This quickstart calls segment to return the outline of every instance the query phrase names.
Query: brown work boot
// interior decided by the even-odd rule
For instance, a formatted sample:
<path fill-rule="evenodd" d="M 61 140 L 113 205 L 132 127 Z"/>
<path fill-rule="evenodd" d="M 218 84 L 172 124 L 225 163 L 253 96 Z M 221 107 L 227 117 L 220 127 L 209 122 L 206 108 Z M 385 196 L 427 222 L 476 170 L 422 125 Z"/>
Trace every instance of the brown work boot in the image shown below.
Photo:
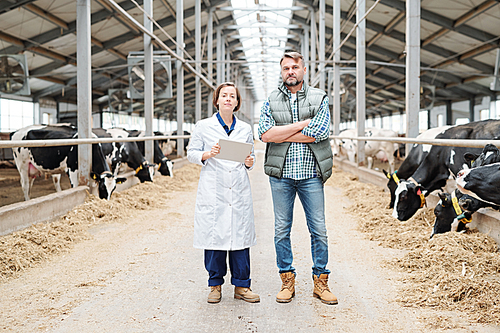
<path fill-rule="evenodd" d="M 241 299 L 247 302 L 253 303 L 260 302 L 260 298 L 258 294 L 254 293 L 250 288 L 242 287 L 235 287 L 234 294 L 234 298 L 237 299 Z"/>
<path fill-rule="evenodd" d="M 276 297 L 276 301 L 280 303 L 286 303 L 290 302 L 295 295 L 295 274 L 292 272 L 284 272 L 286 273 L 281 273 L 280 276 L 282 280 L 282 286 L 280 291 L 277 295 Z"/>
<path fill-rule="evenodd" d="M 333 305 L 338 304 L 338 300 L 329 289 L 328 282 L 328 274 L 322 274 L 318 277 L 313 274 L 314 284 L 313 296 L 319 298 L 322 302 L 326 304 Z"/>
<path fill-rule="evenodd" d="M 216 285 L 218 286 L 211 286 L 211 290 L 208 296 L 207 302 L 210 303 L 219 303 L 221 300 L 222 294 L 221 289 L 221 285 Z"/>

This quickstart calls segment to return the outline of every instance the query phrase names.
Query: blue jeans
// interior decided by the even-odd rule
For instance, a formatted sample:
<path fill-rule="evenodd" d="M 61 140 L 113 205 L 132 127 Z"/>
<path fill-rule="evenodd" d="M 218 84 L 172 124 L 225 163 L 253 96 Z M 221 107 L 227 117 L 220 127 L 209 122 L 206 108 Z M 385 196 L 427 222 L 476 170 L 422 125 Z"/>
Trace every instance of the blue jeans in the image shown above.
<path fill-rule="evenodd" d="M 290 237 L 293 220 L 293 212 L 296 193 L 298 195 L 305 212 L 307 224 L 311 239 L 311 250 L 313 262 L 312 273 L 317 276 L 331 273 L 326 267 L 328 260 L 328 244 L 324 210 L 324 190 L 321 178 L 313 178 L 302 180 L 296 180 L 284 178 L 269 177 L 273 201 L 275 220 L 275 235 L 274 240 L 277 259 L 277 264 L 280 273 L 291 272 L 295 272 L 295 268 L 292 266 L 293 256 Z"/>
<path fill-rule="evenodd" d="M 229 257 L 229 265 L 231 273 L 231 284 L 237 287 L 250 287 L 251 282 L 250 275 L 250 257 L 249 248 L 231 251 L 215 250 L 204 250 L 204 255 L 205 267 L 209 275 L 208 286 L 215 286 L 224 284 L 224 277 L 227 272 L 227 257 Z"/>

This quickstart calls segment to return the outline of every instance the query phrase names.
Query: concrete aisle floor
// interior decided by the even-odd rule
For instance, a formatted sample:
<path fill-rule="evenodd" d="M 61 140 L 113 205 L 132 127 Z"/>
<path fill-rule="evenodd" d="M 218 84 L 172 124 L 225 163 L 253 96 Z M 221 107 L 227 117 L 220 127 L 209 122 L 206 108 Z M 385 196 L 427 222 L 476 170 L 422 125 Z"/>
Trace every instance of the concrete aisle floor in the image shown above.
<path fill-rule="evenodd" d="M 330 287 L 339 299 L 339 306 L 324 305 L 312 296 L 310 240 L 300 202 L 296 202 L 292 241 L 297 273 L 297 290 L 295 299 L 289 304 L 279 304 L 274 300 L 281 284 L 275 262 L 272 200 L 267 176 L 263 172 L 263 143 L 256 145 L 257 165 L 250 173 L 258 244 L 251 248 L 252 289 L 261 295 L 261 303 L 251 304 L 234 299 L 229 272 L 223 290 L 223 300 L 218 304 L 207 304 L 207 275 L 203 265 L 203 252 L 192 247 L 195 190 L 172 194 L 168 217 L 163 209 L 140 212 L 123 223 L 101 225 L 92 229 L 93 239 L 78 243 L 71 252 L 25 274 L 20 278 L 0 286 L 0 294 L 9 296 L 8 311 L 3 320 L 14 321 L 12 313 L 28 318 L 23 325 L 16 326 L 15 332 L 262 332 L 433 332 L 424 323 L 442 314 L 428 310 L 404 308 L 394 301 L 399 279 L 397 273 L 382 267 L 383 260 L 399 255 L 399 251 L 384 249 L 366 239 L 346 210 L 348 203 L 341 190 L 330 186 L 325 186 L 326 200 L 326 215 L 330 249 Z M 465 324 L 447 332 L 471 332 L 470 326 Z M 21 310 L 13 311 L 16 300 L 22 305 Z M 476 327 L 473 332 L 493 332 Z M 54 310 L 41 312 L 41 308 Z"/>

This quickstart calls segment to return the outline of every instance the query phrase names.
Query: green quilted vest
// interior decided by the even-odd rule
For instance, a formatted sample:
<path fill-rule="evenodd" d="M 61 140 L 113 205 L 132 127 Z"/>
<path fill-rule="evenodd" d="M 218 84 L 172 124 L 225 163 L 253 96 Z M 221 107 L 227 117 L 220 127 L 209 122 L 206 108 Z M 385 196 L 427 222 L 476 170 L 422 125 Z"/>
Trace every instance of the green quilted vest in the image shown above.
<path fill-rule="evenodd" d="M 297 96 L 299 116 L 299 121 L 313 118 L 317 113 L 324 98 L 327 94 L 322 90 L 310 87 L 304 82 L 304 91 L 297 91 Z M 291 142 L 277 143 L 268 142 L 266 146 L 266 151 L 264 165 L 264 170 L 267 175 L 281 178 L 286 157 Z M 286 91 L 286 87 L 283 82 L 279 87 L 271 93 L 269 99 L 271 113 L 277 125 L 287 125 L 292 123 L 292 113 L 289 99 Z M 317 143 L 307 143 L 315 158 L 317 163 L 317 170 L 321 175 L 323 183 L 332 175 L 333 157 L 331 148 L 328 139 Z"/>

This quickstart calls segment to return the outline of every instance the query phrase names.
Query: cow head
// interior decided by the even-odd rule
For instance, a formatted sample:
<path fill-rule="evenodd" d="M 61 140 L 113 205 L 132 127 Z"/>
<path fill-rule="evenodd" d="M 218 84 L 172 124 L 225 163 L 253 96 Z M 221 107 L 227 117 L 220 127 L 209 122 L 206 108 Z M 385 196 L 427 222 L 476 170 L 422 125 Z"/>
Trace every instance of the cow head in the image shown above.
<path fill-rule="evenodd" d="M 500 162 L 500 152 L 496 146 L 491 144 L 487 144 L 483 149 L 482 153 L 480 155 L 471 153 L 464 153 L 464 159 L 471 168 L 473 168 L 490 164 Z"/>
<path fill-rule="evenodd" d="M 452 198 L 450 194 L 442 192 L 438 194 L 440 199 L 434 210 L 436 218 L 432 232 L 430 237 L 431 239 L 434 235 L 451 231 L 460 231 L 465 230 L 465 224 L 462 222 L 457 220 L 457 213 L 454 208 L 452 202 Z M 470 219 L 473 213 L 466 211 L 463 214 L 465 219 Z"/>
<path fill-rule="evenodd" d="M 342 139 L 341 142 L 341 154 L 347 155 L 349 161 L 354 163 L 356 160 L 357 146 L 355 142 L 353 140 L 349 139 Z"/>
<path fill-rule="evenodd" d="M 500 207 L 496 205 L 492 205 L 485 202 L 472 197 L 466 194 L 463 194 L 461 198 L 460 198 L 458 202 L 461 209 L 472 212 L 475 212 L 481 208 L 487 207 L 491 207 L 497 210 L 500 210 Z"/>
<path fill-rule="evenodd" d="M 493 164 L 487 165 L 465 170 L 459 172 L 456 180 L 458 189 L 463 193 L 489 204 L 489 206 L 493 206 L 500 205 L 500 189 L 497 184 L 500 182 L 500 163 L 495 163 Z"/>
<path fill-rule="evenodd" d="M 330 142 L 330 144 L 332 151 L 333 156 L 338 157 L 340 156 L 340 150 L 339 143 L 340 141 L 336 139 L 331 139 Z"/>
<path fill-rule="evenodd" d="M 91 172 L 91 176 L 93 180 L 97 182 L 98 188 L 99 198 L 109 200 L 113 192 L 116 188 L 116 185 L 125 182 L 126 178 L 121 177 L 117 179 L 110 171 L 106 171 L 100 174 Z"/>
<path fill-rule="evenodd" d="M 406 221 L 410 218 L 416 213 L 418 209 L 422 207 L 422 203 L 425 203 L 424 194 L 425 196 L 426 191 L 421 185 L 417 185 L 412 182 L 401 179 L 395 192 L 395 200 L 393 214 L 391 215 L 401 221 Z"/>
<path fill-rule="evenodd" d="M 160 173 L 164 176 L 168 176 L 173 177 L 173 164 L 175 163 L 166 157 L 163 157 L 159 165 L 159 169 Z"/>
<path fill-rule="evenodd" d="M 394 208 L 395 197 L 395 193 L 399 182 L 399 180 L 396 175 L 397 171 L 396 171 L 392 174 L 391 174 L 383 169 L 383 171 L 385 175 L 388 179 L 387 186 L 390 192 L 391 198 L 390 205 L 389 203 L 389 208 Z"/>
<path fill-rule="evenodd" d="M 138 177 L 141 183 L 146 182 L 146 181 L 153 182 L 154 172 L 154 164 L 151 164 L 144 160 L 135 171 L 136 173 L 135 175 Z"/>

